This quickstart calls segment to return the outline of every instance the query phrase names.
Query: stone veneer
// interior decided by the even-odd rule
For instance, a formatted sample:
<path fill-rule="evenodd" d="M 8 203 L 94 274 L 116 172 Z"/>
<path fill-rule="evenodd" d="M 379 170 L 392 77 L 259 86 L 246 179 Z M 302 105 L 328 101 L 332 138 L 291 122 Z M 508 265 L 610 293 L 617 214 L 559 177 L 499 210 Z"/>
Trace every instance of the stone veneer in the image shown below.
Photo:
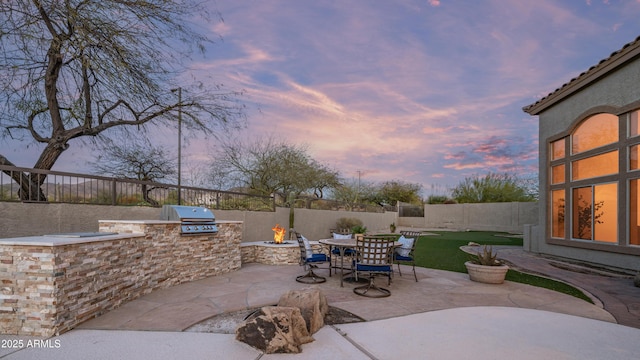
<path fill-rule="evenodd" d="M 270 265 L 300 265 L 300 248 L 296 240 L 287 240 L 291 244 L 271 244 L 264 241 L 254 242 L 242 242 L 241 248 L 242 263 L 258 263 Z M 316 241 L 310 241 L 313 251 L 318 253 L 325 251 L 323 246 Z"/>
<path fill-rule="evenodd" d="M 100 221 L 100 232 L 115 232 L 119 234 L 80 238 L 46 236 L 5 239 L 0 239 L 0 334 L 28 335 L 48 337 L 68 331 L 80 323 L 104 313 L 153 290 L 237 270 L 241 267 L 241 252 L 242 222 L 218 222 L 218 234 L 181 236 L 179 222 L 171 221 Z"/>

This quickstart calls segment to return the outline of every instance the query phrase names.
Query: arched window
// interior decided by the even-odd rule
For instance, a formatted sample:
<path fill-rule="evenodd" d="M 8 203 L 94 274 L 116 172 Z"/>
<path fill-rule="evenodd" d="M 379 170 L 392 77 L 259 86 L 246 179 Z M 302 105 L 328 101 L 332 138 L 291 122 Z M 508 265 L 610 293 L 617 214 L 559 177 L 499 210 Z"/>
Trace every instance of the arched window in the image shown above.
<path fill-rule="evenodd" d="M 568 136 L 550 142 L 550 203 L 551 209 L 550 234 L 552 238 L 615 244 L 619 243 L 618 204 L 620 175 L 619 160 L 621 150 L 619 138 L 620 118 L 614 114 L 600 113 L 583 120 Z"/>
<path fill-rule="evenodd" d="M 571 136 L 572 149 L 571 154 L 574 155 L 593 149 L 617 142 L 619 138 L 619 118 L 613 114 L 601 113 L 592 116 L 584 120 L 573 132 Z"/>

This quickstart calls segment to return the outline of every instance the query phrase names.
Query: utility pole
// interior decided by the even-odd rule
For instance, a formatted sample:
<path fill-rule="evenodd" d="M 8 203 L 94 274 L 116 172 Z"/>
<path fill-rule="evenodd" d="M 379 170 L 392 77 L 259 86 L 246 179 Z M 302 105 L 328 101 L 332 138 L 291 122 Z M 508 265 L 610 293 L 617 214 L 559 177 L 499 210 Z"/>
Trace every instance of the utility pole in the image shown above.
<path fill-rule="evenodd" d="M 182 87 L 170 90 L 173 92 L 177 91 L 178 95 L 178 154 L 178 190 L 177 199 L 178 205 L 181 205 L 181 144 L 182 140 L 181 131 L 182 125 L 181 127 L 182 119 Z"/>
<path fill-rule="evenodd" d="M 356 203 L 359 203 L 360 188 L 361 176 L 362 171 L 361 170 L 357 170 L 358 176 L 357 190 L 356 199 Z"/>

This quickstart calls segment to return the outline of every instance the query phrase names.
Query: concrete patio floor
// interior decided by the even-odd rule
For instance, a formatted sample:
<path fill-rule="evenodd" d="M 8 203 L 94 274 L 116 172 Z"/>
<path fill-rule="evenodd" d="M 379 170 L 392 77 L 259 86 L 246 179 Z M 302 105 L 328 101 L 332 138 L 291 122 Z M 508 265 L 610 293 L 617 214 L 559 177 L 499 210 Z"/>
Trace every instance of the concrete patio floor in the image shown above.
<path fill-rule="evenodd" d="M 0 359 L 136 359 L 141 358 L 166 359 L 324 359 L 466 358 L 483 359 L 507 358 L 530 359 L 548 358 L 561 359 L 633 359 L 640 353 L 640 326 L 632 327 L 639 318 L 637 303 L 640 299 L 640 288 L 633 287 L 629 279 L 594 278 L 588 274 L 559 274 L 565 271 L 556 267 L 544 268 L 543 259 L 510 249 L 503 255 L 518 266 L 532 268 L 538 261 L 536 273 L 554 272 L 556 277 L 567 277 L 583 289 L 590 288 L 601 295 L 594 297 L 595 304 L 550 290 L 508 281 L 500 285 L 482 284 L 470 281 L 467 274 L 416 267 L 419 282 L 415 282 L 409 267 L 403 267 L 403 278 L 396 272 L 390 288 L 391 297 L 374 299 L 361 297 L 353 293 L 354 284 L 346 283 L 340 288 L 338 276 L 327 277 L 327 283 L 315 285 L 298 284 L 294 278 L 304 272 L 300 266 L 271 266 L 246 263 L 239 271 L 155 291 L 87 322 L 75 329 L 56 338 L 58 347 L 0 348 Z M 234 335 L 187 332 L 183 330 L 212 316 L 233 311 L 275 304 L 284 292 L 308 287 L 321 288 L 330 305 L 351 312 L 367 322 L 326 326 L 314 335 L 315 341 L 304 345 L 302 354 L 265 354 L 235 340 Z M 2 339 L 29 341 L 28 337 L 2 336 Z M 630 325 L 620 325 L 616 316 Z M 327 275 L 326 270 L 318 270 L 319 275 Z M 607 312 L 607 302 L 615 305 Z M 387 284 L 381 278 L 378 285 Z"/>
<path fill-rule="evenodd" d="M 303 272 L 300 266 L 271 266 L 253 263 L 244 265 L 239 271 L 159 290 L 128 303 L 108 313 L 80 325 L 78 329 L 116 330 L 182 331 L 192 325 L 215 315 L 244 309 L 276 304 L 282 294 L 290 290 L 310 287 L 322 289 L 330 305 L 350 312 L 368 321 L 384 319 L 437 310 L 474 306 L 493 306 L 516 307 L 551 311 L 616 323 L 615 318 L 600 305 L 593 305 L 579 299 L 550 290 L 507 281 L 500 285 L 488 285 L 470 281 L 467 274 L 422 268 L 416 268 L 419 281 L 415 282 L 409 268 L 404 268 L 403 277 L 398 276 L 397 270 L 390 288 L 392 296 L 385 298 L 368 298 L 356 295 L 352 290 L 355 285 L 345 282 L 344 287 L 339 286 L 339 276 L 327 277 L 327 282 L 316 285 L 307 285 L 296 282 L 295 277 Z M 377 279 L 379 285 L 386 285 L 383 279 Z M 319 274 L 325 275 L 326 271 L 318 270 Z"/>

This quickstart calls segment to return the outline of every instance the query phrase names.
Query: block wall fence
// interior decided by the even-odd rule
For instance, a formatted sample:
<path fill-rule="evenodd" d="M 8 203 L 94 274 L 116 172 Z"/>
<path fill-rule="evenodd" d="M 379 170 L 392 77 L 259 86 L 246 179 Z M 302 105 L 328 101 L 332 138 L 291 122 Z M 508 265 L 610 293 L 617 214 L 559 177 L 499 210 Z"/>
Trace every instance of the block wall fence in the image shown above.
<path fill-rule="evenodd" d="M 523 203 L 452 204 L 442 205 L 425 205 L 425 218 L 398 217 L 396 212 L 376 213 L 303 209 L 295 209 L 295 228 L 311 240 L 323 239 L 329 236 L 329 229 L 334 228 L 337 220 L 344 217 L 361 219 L 370 232 L 388 232 L 390 223 L 394 223 L 399 227 L 456 229 L 461 230 L 489 230 L 522 233 L 525 224 L 537 224 L 538 216 L 538 206 L 536 202 Z M 18 237 L 71 232 L 97 231 L 99 220 L 159 220 L 160 208 L 95 205 L 65 204 L 44 204 L 0 202 L 0 238 Z M 289 208 L 277 208 L 276 212 L 253 212 L 234 210 L 213 210 L 217 220 L 242 221 L 245 225 L 243 229 L 242 242 L 253 242 L 273 239 L 272 227 L 277 223 L 288 229 L 289 221 Z"/>

